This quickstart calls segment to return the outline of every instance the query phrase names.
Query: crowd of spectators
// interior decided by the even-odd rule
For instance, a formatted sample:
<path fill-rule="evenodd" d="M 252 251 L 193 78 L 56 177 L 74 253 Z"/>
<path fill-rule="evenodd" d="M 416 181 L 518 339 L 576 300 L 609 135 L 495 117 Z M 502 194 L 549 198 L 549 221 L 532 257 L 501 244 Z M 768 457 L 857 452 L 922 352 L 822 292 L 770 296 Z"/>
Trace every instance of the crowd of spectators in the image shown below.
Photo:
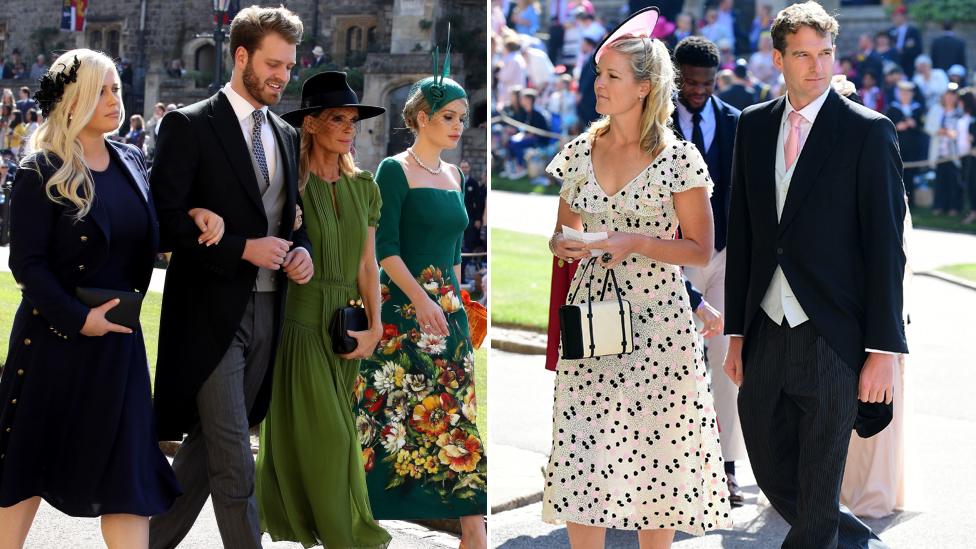
<path fill-rule="evenodd" d="M 18 89 L 16 96 L 11 88 L 5 88 L 0 91 L 0 153 L 5 170 L 0 179 L 0 183 L 12 178 L 18 162 L 29 151 L 29 141 L 31 136 L 43 119 L 35 100 L 31 98 L 32 93 L 29 87 L 25 86 Z"/>
<path fill-rule="evenodd" d="M 902 5 L 892 10 L 890 26 L 859 36 L 855 51 L 836 52 L 834 72 L 852 82 L 856 91 L 850 98 L 888 116 L 896 124 L 905 168 L 905 183 L 911 205 L 931 206 L 934 215 L 959 216 L 969 207 L 962 223 L 976 223 L 976 101 L 973 91 L 973 74 L 966 61 L 966 41 L 955 33 L 953 22 L 946 22 L 925 49 L 920 29 L 910 21 L 906 9 Z M 589 0 L 548 0 L 545 6 L 533 0 L 492 0 L 491 48 L 495 102 L 492 106 L 492 155 L 497 174 L 509 178 L 532 177 L 544 182 L 543 168 L 565 137 L 577 135 L 596 118 L 592 52 L 617 21 L 600 19 Z M 687 12 L 681 1 L 655 2 L 662 14 L 653 34 L 671 48 L 688 35 L 701 35 L 715 43 L 722 55 L 715 91 L 720 98 L 739 109 L 780 96 L 786 92 L 780 72 L 775 68 L 770 26 L 776 14 L 769 5 L 757 2 L 751 22 L 741 17 L 731 0 L 709 3 L 701 14 Z M 640 1 L 623 4 L 619 18 L 644 6 Z"/>

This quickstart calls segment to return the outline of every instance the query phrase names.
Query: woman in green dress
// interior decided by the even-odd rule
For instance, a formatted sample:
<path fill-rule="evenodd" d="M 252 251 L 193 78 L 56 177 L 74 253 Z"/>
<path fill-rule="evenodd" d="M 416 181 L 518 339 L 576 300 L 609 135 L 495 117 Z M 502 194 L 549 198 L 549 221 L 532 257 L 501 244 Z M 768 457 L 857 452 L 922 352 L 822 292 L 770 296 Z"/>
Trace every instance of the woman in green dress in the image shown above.
<path fill-rule="evenodd" d="M 330 549 L 387 547 L 391 537 L 374 519 L 370 509 L 362 459 L 350 399 L 362 359 L 371 356 L 381 337 L 379 274 L 374 249 L 375 228 L 380 214 L 380 193 L 370 173 L 358 169 L 350 152 L 359 120 L 383 114 L 383 108 L 361 105 L 342 72 L 324 72 L 307 79 L 302 90 L 302 109 L 283 115 L 287 122 L 302 129 L 298 184 L 305 205 L 304 224 L 310 240 L 315 271 L 312 280 L 304 286 L 290 284 L 276 363 L 269 411 L 261 429 L 256 488 L 261 526 L 275 540 L 297 541 L 308 547 L 321 544 Z M 369 319 L 369 330 L 348 333 L 358 341 L 357 349 L 347 355 L 335 355 L 327 324 L 336 310 L 361 298 Z"/>
<path fill-rule="evenodd" d="M 461 518 L 462 548 L 483 549 L 487 544 L 483 516 L 486 511 L 486 461 L 484 444 L 476 426 L 474 356 L 459 287 L 461 239 L 468 222 L 462 195 L 463 177 L 458 168 L 440 160 L 441 151 L 456 148 L 466 121 L 468 104 L 462 87 L 447 77 L 447 67 L 442 75 L 425 79 L 415 85 L 402 114 L 406 125 L 416 137 L 408 150 L 382 161 L 376 175 L 383 203 L 375 248 L 381 269 L 383 339 L 372 358 L 364 361 L 355 397 L 357 408 L 356 423 L 364 453 L 370 499 L 375 516 L 384 519 L 430 519 Z"/>

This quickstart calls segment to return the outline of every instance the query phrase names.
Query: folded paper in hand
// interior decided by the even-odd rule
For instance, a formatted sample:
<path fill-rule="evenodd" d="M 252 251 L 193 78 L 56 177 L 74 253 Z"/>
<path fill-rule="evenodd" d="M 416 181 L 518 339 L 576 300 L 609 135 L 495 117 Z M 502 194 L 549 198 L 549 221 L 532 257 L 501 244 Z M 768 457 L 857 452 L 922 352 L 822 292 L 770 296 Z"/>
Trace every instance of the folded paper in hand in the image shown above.
<path fill-rule="evenodd" d="M 599 242 L 608 238 L 608 233 L 604 231 L 602 232 L 582 232 L 564 225 L 562 227 L 562 233 L 564 237 L 570 240 L 586 243 Z M 603 255 L 603 250 L 593 249 L 591 251 L 591 256 L 596 257 Z"/>

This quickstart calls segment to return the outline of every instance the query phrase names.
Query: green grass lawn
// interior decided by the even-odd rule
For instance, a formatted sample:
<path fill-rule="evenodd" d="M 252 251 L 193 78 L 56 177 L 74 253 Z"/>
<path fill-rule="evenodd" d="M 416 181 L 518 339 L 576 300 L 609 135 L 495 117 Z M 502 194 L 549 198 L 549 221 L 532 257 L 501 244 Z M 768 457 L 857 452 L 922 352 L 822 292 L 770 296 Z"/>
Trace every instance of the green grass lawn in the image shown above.
<path fill-rule="evenodd" d="M 916 208 L 912 210 L 912 219 L 914 227 L 929 229 L 976 234 L 976 223 L 968 225 L 963 225 L 961 221 L 965 215 L 960 215 L 955 217 L 941 216 L 933 216 L 930 209 Z"/>
<path fill-rule="evenodd" d="M 488 354 L 489 340 L 486 338 L 481 348 L 475 352 L 475 368 L 477 408 L 477 424 L 483 443 L 488 444 L 487 418 L 488 400 L 487 384 L 488 366 Z"/>
<path fill-rule="evenodd" d="M 549 294 L 552 257 L 548 249 L 547 240 L 544 236 L 524 234 L 500 229 L 491 229 L 491 278 L 492 305 L 491 315 L 493 325 L 515 325 L 545 331 L 548 321 Z"/>
<path fill-rule="evenodd" d="M 21 300 L 21 293 L 14 280 L 13 276 L 8 272 L 0 272 L 0 338 L 0 364 L 5 363 L 8 351 L 9 336 L 15 314 Z"/>
<path fill-rule="evenodd" d="M 940 267 L 938 270 L 957 277 L 976 283 L 976 264 L 955 264 L 957 265 L 952 265 Z"/>
<path fill-rule="evenodd" d="M 21 293 L 17 286 L 13 277 L 10 272 L 0 272 L 0 338 L 0 364 L 5 363 L 7 357 L 9 337 L 15 313 L 21 301 Z M 158 343 L 159 320 L 162 294 L 157 292 L 149 292 L 144 299 L 140 320 L 142 324 L 149 362 L 151 375 L 150 379 L 154 380 L 155 365 Z"/>
<path fill-rule="evenodd" d="M 8 350 L 9 335 L 16 310 L 21 300 L 21 294 L 10 272 L 0 272 L 0 338 L 0 364 L 5 363 Z M 142 309 L 141 319 L 151 372 L 150 380 L 154 380 L 155 365 L 158 342 L 159 322 L 162 294 L 157 292 L 149 292 L 146 296 Z M 476 393 L 478 400 L 478 425 L 483 437 L 487 436 L 487 341 L 483 348 L 476 352 Z"/>
<path fill-rule="evenodd" d="M 541 185 L 533 183 L 529 178 L 509 179 L 498 176 L 493 176 L 491 180 L 491 186 L 492 190 L 496 190 L 527 193 L 551 195 L 558 195 L 560 188 L 559 182 L 554 182 L 549 185 Z"/>

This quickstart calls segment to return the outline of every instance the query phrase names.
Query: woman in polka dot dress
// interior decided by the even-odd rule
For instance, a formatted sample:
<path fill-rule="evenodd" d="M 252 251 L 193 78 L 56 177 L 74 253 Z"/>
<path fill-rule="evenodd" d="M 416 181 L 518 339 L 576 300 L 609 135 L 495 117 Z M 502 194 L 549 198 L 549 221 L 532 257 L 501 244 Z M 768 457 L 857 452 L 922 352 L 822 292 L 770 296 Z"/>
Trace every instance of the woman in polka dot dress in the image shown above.
<path fill-rule="evenodd" d="M 596 108 L 604 116 L 585 133 L 566 145 L 546 170 L 562 181 L 556 234 L 549 243 L 554 254 L 567 261 L 586 260 L 596 248 L 601 256 L 593 270 L 578 269 L 572 288 L 584 276 L 583 287 L 601 288 L 608 269 L 614 268 L 624 297 L 631 302 L 635 350 L 629 354 L 559 361 L 555 388 L 553 438 L 543 503 L 543 520 L 566 523 L 573 547 L 602 547 L 606 528 L 638 530 L 641 547 L 669 547 L 677 529 L 698 536 L 711 529 L 730 527 L 729 502 L 713 402 L 706 377 L 702 342 L 696 330 L 679 265 L 705 265 L 711 252 L 713 233 L 709 200 L 711 185 L 706 164 L 693 144 L 678 140 L 667 126 L 673 112 L 674 72 L 665 46 L 658 40 L 614 34 L 597 53 Z M 592 232 L 607 231 L 608 239 L 588 246 L 568 240 L 557 231 L 564 225 Z M 588 291 L 579 291 L 575 303 L 586 302 Z M 682 237 L 674 238 L 680 224 Z"/>

